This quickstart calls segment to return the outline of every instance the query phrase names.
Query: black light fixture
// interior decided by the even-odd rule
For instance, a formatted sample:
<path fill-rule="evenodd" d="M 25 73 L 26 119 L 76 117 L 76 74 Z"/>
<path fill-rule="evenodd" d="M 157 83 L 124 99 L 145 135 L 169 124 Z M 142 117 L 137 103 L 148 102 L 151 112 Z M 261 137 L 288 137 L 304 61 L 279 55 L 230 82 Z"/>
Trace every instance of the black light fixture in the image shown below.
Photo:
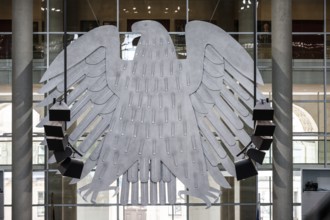
<path fill-rule="evenodd" d="M 252 135 L 251 138 L 253 144 L 254 144 L 257 149 L 267 151 L 265 150 L 269 150 L 271 145 L 273 141 L 273 137 L 271 136 L 260 136 Z"/>
<path fill-rule="evenodd" d="M 257 136 L 272 136 L 275 130 L 275 125 L 272 121 L 258 120 L 257 119 L 254 131 L 254 135 Z"/>
<path fill-rule="evenodd" d="M 65 176 L 80 179 L 84 164 L 83 162 L 77 159 L 69 157 L 67 157 L 64 161 L 60 163 L 59 170 L 63 176 Z"/>
<path fill-rule="evenodd" d="M 59 101 L 61 102 L 56 102 L 55 98 L 53 102 L 54 103 L 52 107 L 49 110 L 49 120 L 52 121 L 70 121 L 70 112 L 71 112 L 69 108 L 65 102 Z"/>
<path fill-rule="evenodd" d="M 246 153 L 249 158 L 253 160 L 262 165 L 264 158 L 266 153 L 257 149 L 253 148 L 249 148 Z"/>
<path fill-rule="evenodd" d="M 68 144 L 68 137 L 66 134 L 64 137 L 60 137 L 46 136 L 46 140 L 47 144 L 49 150 L 58 151 L 64 151 Z"/>
<path fill-rule="evenodd" d="M 55 159 L 58 164 L 65 160 L 67 158 L 72 156 L 73 152 L 73 151 L 70 147 L 66 147 L 64 151 L 55 151 L 53 152 L 54 154 Z"/>
<path fill-rule="evenodd" d="M 83 162 L 78 159 L 74 158 L 74 154 L 76 153 L 81 156 L 82 156 L 69 142 L 69 138 L 65 131 L 66 127 L 66 122 L 70 120 L 71 115 L 70 110 L 66 104 L 62 101 L 58 102 L 54 98 L 53 105 L 49 110 L 49 122 L 44 125 L 45 132 L 47 145 L 49 150 L 52 150 L 57 164 L 59 164 L 59 170 L 63 176 L 75 178 L 80 178 L 84 164 Z"/>
<path fill-rule="evenodd" d="M 235 167 L 237 180 L 241 180 L 254 176 L 258 174 L 258 172 L 253 162 L 250 158 L 246 158 L 235 162 Z"/>
<path fill-rule="evenodd" d="M 255 165 L 254 161 L 262 165 L 266 153 L 262 151 L 269 150 L 269 149 L 273 140 L 273 136 L 275 129 L 275 125 L 272 121 L 273 119 L 274 111 L 270 104 L 268 99 L 257 101 L 255 108 L 253 110 L 253 119 L 255 122 L 255 126 L 253 135 L 251 137 L 251 142 L 243 148 L 241 152 L 237 156 L 244 154 L 244 159 L 239 160 L 235 162 L 235 167 L 237 178 L 237 180 L 240 180 L 257 175 L 258 173 L 257 169 Z"/>
<path fill-rule="evenodd" d="M 65 123 L 62 121 L 50 121 L 44 125 L 45 136 L 46 135 L 48 137 L 58 137 L 63 138 L 64 136 L 64 129 Z"/>
<path fill-rule="evenodd" d="M 253 119 L 254 121 L 259 120 L 273 120 L 274 111 L 272 107 L 270 105 L 268 97 L 266 100 L 262 99 L 256 102 L 256 104 L 253 110 Z"/>

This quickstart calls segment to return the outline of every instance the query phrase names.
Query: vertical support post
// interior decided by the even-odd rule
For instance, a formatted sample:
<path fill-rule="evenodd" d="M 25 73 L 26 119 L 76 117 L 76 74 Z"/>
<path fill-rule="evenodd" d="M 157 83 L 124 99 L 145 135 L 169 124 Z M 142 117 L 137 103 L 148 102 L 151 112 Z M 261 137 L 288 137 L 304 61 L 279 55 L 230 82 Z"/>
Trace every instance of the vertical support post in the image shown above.
<path fill-rule="evenodd" d="M 64 57 L 64 102 L 67 103 L 67 1 L 65 0 L 63 0 L 63 32 L 64 30 L 63 39 Z M 65 124 L 65 130 L 66 128 L 66 122 Z"/>
<path fill-rule="evenodd" d="M 273 97 L 274 119 L 276 126 L 273 145 L 273 219 L 293 219 L 293 183 L 292 134 L 293 134 L 292 129 L 292 0 L 272 0 L 272 91 Z"/>
<path fill-rule="evenodd" d="M 27 220 L 32 219 L 32 113 L 33 109 L 32 104 L 32 80 L 33 42 L 33 0 L 12 0 L 12 14 L 13 19 L 12 24 L 13 28 L 12 43 L 13 64 L 12 77 L 12 159 L 12 220 L 18 220 L 25 219 Z"/>

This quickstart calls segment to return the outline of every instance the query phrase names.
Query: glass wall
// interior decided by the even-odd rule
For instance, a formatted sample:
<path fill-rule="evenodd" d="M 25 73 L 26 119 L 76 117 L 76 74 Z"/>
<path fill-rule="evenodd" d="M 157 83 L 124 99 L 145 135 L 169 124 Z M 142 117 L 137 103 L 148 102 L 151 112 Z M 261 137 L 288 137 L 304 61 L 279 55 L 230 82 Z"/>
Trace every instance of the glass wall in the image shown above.
<path fill-rule="evenodd" d="M 271 47 L 272 36 L 271 7 L 271 0 L 257 0 L 257 32 L 254 34 L 253 0 L 150 0 L 146 1 L 106 0 L 69 0 L 68 5 L 68 40 L 72 41 L 93 28 L 103 25 L 116 25 L 120 31 L 122 51 L 121 55 L 122 59 L 131 59 L 135 49 L 132 41 L 137 35 L 131 32 L 131 25 L 136 21 L 148 19 L 159 21 L 170 33 L 176 48 L 178 58 L 185 59 L 186 55 L 184 31 L 186 22 L 193 20 L 201 20 L 210 22 L 228 31 L 252 56 L 256 45 L 257 65 L 266 84 L 259 87 L 267 97 L 272 98 L 271 82 L 272 78 Z M 40 144 L 43 138 L 43 129 L 35 127 L 33 147 L 33 219 L 89 219 L 93 218 L 104 219 L 140 219 L 173 219 L 178 220 L 195 219 L 256 219 L 257 212 L 264 219 L 272 219 L 272 176 L 271 167 L 272 155 L 271 151 L 267 152 L 264 165 L 258 167 L 260 171 L 258 176 L 244 181 L 237 181 L 224 171 L 226 177 L 233 189 L 222 189 L 222 197 L 210 208 L 206 210 L 203 202 L 191 197 L 177 198 L 177 205 L 139 206 L 118 206 L 119 197 L 111 192 L 102 193 L 96 204 L 85 201 L 76 190 L 85 184 L 71 185 L 70 180 L 56 173 L 56 167 L 48 164 L 49 154 L 47 148 Z M 294 217 L 301 220 L 300 167 L 327 167 L 330 162 L 328 121 L 330 97 L 328 93 L 330 78 L 328 58 L 329 54 L 330 2 L 326 0 L 293 0 L 292 38 L 293 60 L 293 116 L 294 140 L 293 145 L 294 161 Z M 11 81 L 12 62 L 11 60 L 12 32 L 11 24 L 12 16 L 11 0 L 0 0 L 0 168 L 5 170 L 5 219 L 11 219 Z M 35 105 L 45 97 L 37 92 L 41 86 L 39 82 L 42 75 L 63 47 L 63 1 L 53 0 L 34 0 L 33 33 L 33 88 Z M 44 114 L 45 109 L 35 107 L 33 114 L 35 126 Z M 253 44 L 255 36 L 258 44 Z"/>

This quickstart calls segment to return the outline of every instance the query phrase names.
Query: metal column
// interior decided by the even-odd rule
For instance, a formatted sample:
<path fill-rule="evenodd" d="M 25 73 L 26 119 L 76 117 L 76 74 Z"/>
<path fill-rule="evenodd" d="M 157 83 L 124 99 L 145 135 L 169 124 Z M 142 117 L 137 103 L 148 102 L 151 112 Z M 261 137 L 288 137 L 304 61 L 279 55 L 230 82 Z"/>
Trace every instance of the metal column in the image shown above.
<path fill-rule="evenodd" d="M 274 137 L 273 152 L 273 219 L 284 219 L 288 220 L 293 219 L 293 189 L 292 140 L 292 0 L 272 0 L 272 83 L 273 105 L 275 113 L 274 118 L 276 126 Z"/>
<path fill-rule="evenodd" d="M 32 219 L 32 108 L 32 85 L 33 35 L 33 0 L 12 0 L 12 15 L 13 19 L 12 24 L 13 28 L 12 45 L 13 62 L 12 79 L 12 162 L 12 220 Z"/>

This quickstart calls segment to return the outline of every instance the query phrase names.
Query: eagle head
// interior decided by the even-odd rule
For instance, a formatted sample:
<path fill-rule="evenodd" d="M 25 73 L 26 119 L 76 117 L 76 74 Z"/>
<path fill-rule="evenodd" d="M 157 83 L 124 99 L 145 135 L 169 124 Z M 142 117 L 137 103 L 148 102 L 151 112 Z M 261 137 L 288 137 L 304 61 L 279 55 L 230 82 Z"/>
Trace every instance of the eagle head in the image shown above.
<path fill-rule="evenodd" d="M 168 33 L 164 26 L 159 24 L 160 23 L 155 21 L 149 20 L 145 20 L 143 21 L 139 21 L 133 24 L 132 27 L 132 31 L 137 33 L 141 33 L 142 35 L 147 34 L 162 34 L 160 35 L 164 34 L 168 35 Z"/>

